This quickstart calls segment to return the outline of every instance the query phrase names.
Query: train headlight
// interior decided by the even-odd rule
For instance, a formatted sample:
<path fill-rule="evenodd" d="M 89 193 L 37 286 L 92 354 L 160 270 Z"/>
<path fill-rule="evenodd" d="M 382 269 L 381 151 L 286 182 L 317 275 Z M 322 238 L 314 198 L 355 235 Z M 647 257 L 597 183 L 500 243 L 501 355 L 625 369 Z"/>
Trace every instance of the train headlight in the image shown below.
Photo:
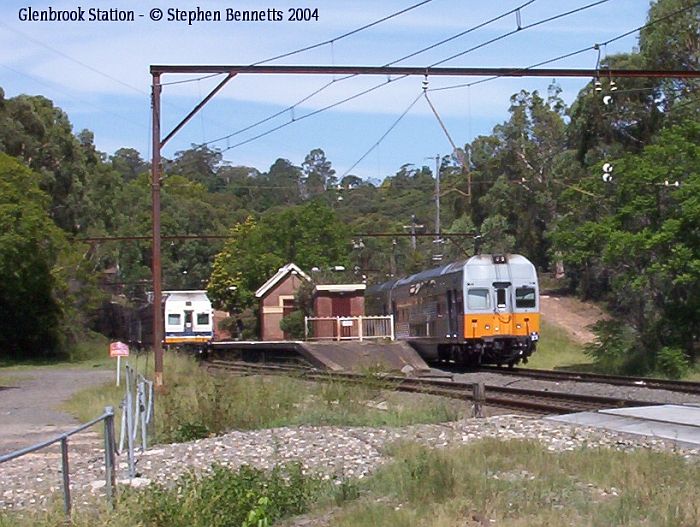
<path fill-rule="evenodd" d="M 539 340 L 539 334 L 536 332 L 532 332 L 530 335 L 531 341 L 533 341 L 534 342 Z"/>
<path fill-rule="evenodd" d="M 516 328 L 519 329 L 521 329 L 522 325 L 521 327 L 521 324 L 517 323 L 519 324 L 516 324 Z"/>
<path fill-rule="evenodd" d="M 490 330 L 491 328 L 489 324 L 486 324 L 485 327 L 486 330 Z"/>

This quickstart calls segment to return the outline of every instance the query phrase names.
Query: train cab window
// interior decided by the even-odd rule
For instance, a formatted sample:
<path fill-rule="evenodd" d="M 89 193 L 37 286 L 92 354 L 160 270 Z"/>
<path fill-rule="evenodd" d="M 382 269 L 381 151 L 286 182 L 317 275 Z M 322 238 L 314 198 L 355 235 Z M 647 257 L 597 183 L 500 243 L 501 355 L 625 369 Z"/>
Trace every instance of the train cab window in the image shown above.
<path fill-rule="evenodd" d="M 468 308 L 471 309 L 487 309 L 489 306 L 489 290 L 485 288 L 473 288 L 468 290 L 467 296 Z"/>
<path fill-rule="evenodd" d="M 500 308 L 505 308 L 506 306 L 506 290 L 502 288 L 498 288 L 497 290 L 496 288 L 496 293 L 497 307 Z"/>
<path fill-rule="evenodd" d="M 181 315 L 179 314 L 168 314 L 168 325 L 179 325 L 181 322 Z"/>
<path fill-rule="evenodd" d="M 197 316 L 197 325 L 208 325 L 209 323 L 209 314 L 207 313 L 198 313 Z"/>
<path fill-rule="evenodd" d="M 516 289 L 515 293 L 516 299 L 516 308 L 536 308 L 536 292 L 534 288 L 528 287 L 520 287 Z"/>

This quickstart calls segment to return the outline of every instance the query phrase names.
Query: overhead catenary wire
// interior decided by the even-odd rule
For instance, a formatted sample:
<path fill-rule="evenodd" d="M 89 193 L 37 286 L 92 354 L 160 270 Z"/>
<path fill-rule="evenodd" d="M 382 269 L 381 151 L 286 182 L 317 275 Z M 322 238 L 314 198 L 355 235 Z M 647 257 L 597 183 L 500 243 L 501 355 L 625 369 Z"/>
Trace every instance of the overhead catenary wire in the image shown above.
<path fill-rule="evenodd" d="M 344 178 L 378 146 L 409 112 L 425 92 L 421 91 L 411 102 L 402 113 L 390 126 L 380 138 L 348 169 L 343 173 L 340 179 Z"/>
<path fill-rule="evenodd" d="M 595 43 L 589 46 L 542 61 L 523 68 L 514 68 L 511 72 L 525 71 L 572 57 L 592 50 L 597 50 L 601 46 L 605 46 L 659 23 L 684 13 L 699 6 L 700 2 L 695 3 L 648 22 L 642 25 L 618 35 L 601 43 Z M 502 75 L 497 75 L 467 83 L 463 83 L 435 88 L 430 89 L 430 91 L 442 91 L 463 88 L 468 88 L 480 84 L 502 78 Z"/>
<path fill-rule="evenodd" d="M 298 121 L 338 106 L 343 104 L 384 86 L 395 79 L 389 79 L 388 82 L 378 85 L 370 89 L 366 90 L 320 109 L 314 111 L 299 118 L 294 118 L 273 128 L 230 146 L 223 150 L 221 153 L 252 142 L 286 127 Z M 541 23 L 552 21 L 596 6 L 611 0 L 599 0 L 592 3 L 548 18 L 522 27 L 517 32 L 531 28 L 543 24 Z M 496 38 L 471 48 L 459 54 L 461 56 L 515 33 L 511 31 Z M 230 138 L 232 134 L 230 134 L 210 143 Z M 397 79 L 405 78 L 405 74 Z M 454 56 L 447 59 L 445 60 L 451 60 Z M 442 61 L 435 64 L 439 64 L 445 61 Z M 431 65 L 430 68 L 436 65 Z"/>
<path fill-rule="evenodd" d="M 199 145 L 200 147 L 223 141 L 250 130 L 260 125 L 270 121 L 288 112 L 292 112 L 299 106 L 330 87 L 339 82 L 359 76 L 356 73 L 333 79 L 302 98 L 291 105 L 268 116 L 224 136 L 214 139 L 208 141 Z M 514 8 L 442 40 L 394 60 L 383 65 L 385 67 L 391 66 L 410 58 L 412 58 L 447 43 L 502 19 L 527 6 L 535 2 L 537 0 L 530 0 Z M 257 64 L 261 64 L 267 61 L 263 61 Z"/>
<path fill-rule="evenodd" d="M 429 66 L 431 68 L 442 64 L 476 50 L 525 30 L 574 14 L 608 2 L 611 0 L 597 0 L 597 1 L 578 8 L 543 19 L 527 25 L 522 26 L 519 22 L 517 25 L 516 29 L 493 38 L 485 42 L 461 52 L 451 55 L 451 56 L 434 63 Z"/>

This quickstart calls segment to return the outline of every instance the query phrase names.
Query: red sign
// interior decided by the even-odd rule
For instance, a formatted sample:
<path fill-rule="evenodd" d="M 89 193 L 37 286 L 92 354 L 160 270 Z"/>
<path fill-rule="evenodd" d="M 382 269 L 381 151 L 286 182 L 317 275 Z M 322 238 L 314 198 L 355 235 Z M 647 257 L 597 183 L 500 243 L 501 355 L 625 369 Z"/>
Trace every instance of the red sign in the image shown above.
<path fill-rule="evenodd" d="M 114 342 L 110 343 L 109 352 L 111 357 L 129 356 L 129 348 L 127 344 L 117 341 L 119 342 Z"/>

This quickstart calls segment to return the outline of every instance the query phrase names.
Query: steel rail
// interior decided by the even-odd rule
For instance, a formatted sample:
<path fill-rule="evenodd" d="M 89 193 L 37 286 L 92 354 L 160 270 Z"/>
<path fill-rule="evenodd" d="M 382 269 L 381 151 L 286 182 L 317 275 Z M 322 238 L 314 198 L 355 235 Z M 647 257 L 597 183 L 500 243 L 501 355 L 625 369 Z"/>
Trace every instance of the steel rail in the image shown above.
<path fill-rule="evenodd" d="M 579 372 L 557 371 L 522 368 L 507 369 L 495 367 L 480 367 L 478 371 L 506 375 L 546 380 L 563 381 L 586 382 L 655 389 L 700 395 L 700 382 L 671 380 L 656 378 L 630 377 L 614 375 Z"/>
<path fill-rule="evenodd" d="M 486 396 L 484 404 L 497 407 L 520 410 L 542 414 L 559 414 L 611 408 L 660 405 L 664 403 L 615 398 L 488 385 L 484 385 Z M 368 382 L 367 373 L 327 372 L 305 367 L 298 367 L 226 361 L 227 360 L 210 360 L 205 363 L 208 370 L 219 370 L 246 375 L 263 374 L 276 374 L 297 376 L 305 380 L 321 381 L 338 380 L 345 382 L 358 383 Z M 396 375 L 380 375 L 370 379 L 387 389 L 430 394 L 466 400 L 473 398 L 473 383 L 423 378 L 408 378 Z"/>

